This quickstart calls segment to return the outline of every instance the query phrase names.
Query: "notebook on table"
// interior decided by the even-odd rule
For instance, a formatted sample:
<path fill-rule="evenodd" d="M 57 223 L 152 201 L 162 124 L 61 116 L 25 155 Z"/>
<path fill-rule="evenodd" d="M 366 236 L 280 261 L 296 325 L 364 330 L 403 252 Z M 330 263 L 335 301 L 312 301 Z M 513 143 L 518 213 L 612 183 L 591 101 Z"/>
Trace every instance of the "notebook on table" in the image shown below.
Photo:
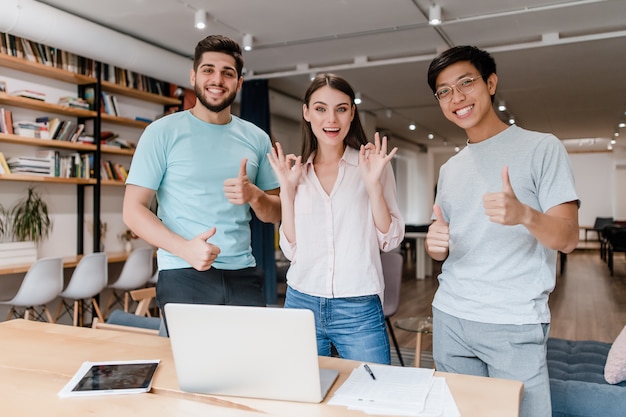
<path fill-rule="evenodd" d="M 338 370 L 319 369 L 313 312 L 309 310 L 271 307 L 255 307 L 212 305 L 182 304 L 170 303 L 164 307 L 179 385 L 182 391 L 197 393 L 306 402 L 321 402 L 338 376 Z"/>

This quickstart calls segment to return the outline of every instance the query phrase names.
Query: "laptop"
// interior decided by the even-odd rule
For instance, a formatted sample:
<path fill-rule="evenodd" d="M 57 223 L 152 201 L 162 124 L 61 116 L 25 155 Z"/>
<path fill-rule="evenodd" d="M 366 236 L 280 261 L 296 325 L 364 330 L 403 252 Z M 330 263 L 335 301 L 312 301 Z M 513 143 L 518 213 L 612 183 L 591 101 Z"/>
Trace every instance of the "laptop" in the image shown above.
<path fill-rule="evenodd" d="M 321 402 L 338 376 L 338 370 L 319 369 L 313 312 L 305 309 L 287 309 L 275 307 L 258 307 L 169 303 L 164 307 L 179 385 L 183 392 L 317 403 Z"/>

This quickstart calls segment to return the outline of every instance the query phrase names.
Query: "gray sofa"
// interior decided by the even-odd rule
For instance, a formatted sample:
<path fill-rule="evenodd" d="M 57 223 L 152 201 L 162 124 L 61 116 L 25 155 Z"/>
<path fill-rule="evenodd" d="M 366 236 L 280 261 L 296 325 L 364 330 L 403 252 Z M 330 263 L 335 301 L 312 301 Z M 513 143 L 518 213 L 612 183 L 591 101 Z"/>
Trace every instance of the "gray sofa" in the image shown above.
<path fill-rule="evenodd" d="M 612 344 L 595 341 L 573 341 L 555 338 L 549 338 L 547 348 L 547 355 L 552 401 L 553 417 L 626 417 L 626 381 L 614 385 L 608 384 L 604 378 L 604 369 L 607 357 Z"/>

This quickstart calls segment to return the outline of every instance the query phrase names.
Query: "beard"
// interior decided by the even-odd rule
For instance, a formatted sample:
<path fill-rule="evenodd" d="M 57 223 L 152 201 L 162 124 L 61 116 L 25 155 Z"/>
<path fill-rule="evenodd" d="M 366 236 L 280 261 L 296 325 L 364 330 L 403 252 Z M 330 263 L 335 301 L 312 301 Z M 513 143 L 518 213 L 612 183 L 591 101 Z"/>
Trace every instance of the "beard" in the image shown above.
<path fill-rule="evenodd" d="M 212 105 L 205 99 L 203 95 L 204 91 L 201 87 L 196 84 L 194 87 L 194 91 L 197 98 L 205 108 L 212 112 L 218 113 L 227 108 L 233 103 L 236 97 L 237 92 L 236 91 L 231 94 L 223 99 L 220 103 Z"/>

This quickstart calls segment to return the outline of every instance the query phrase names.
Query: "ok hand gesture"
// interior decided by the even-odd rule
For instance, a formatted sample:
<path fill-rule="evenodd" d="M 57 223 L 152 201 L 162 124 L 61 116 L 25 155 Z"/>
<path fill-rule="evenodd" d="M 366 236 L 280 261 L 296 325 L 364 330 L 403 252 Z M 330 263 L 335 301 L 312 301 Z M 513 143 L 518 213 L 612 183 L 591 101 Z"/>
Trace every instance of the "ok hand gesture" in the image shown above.
<path fill-rule="evenodd" d="M 284 155 L 284 152 L 280 143 L 276 142 L 275 147 L 272 147 L 271 153 L 268 153 L 268 159 L 276 175 L 280 185 L 281 191 L 294 190 L 299 182 L 302 172 L 302 157 L 292 154 Z"/>
<path fill-rule="evenodd" d="M 368 143 L 365 145 L 361 145 L 359 156 L 359 167 L 361 176 L 365 184 L 368 189 L 378 183 L 382 174 L 384 167 L 394 156 L 398 149 L 396 146 L 387 154 L 387 137 L 384 136 L 381 144 L 380 135 L 376 131 L 374 143 Z"/>

